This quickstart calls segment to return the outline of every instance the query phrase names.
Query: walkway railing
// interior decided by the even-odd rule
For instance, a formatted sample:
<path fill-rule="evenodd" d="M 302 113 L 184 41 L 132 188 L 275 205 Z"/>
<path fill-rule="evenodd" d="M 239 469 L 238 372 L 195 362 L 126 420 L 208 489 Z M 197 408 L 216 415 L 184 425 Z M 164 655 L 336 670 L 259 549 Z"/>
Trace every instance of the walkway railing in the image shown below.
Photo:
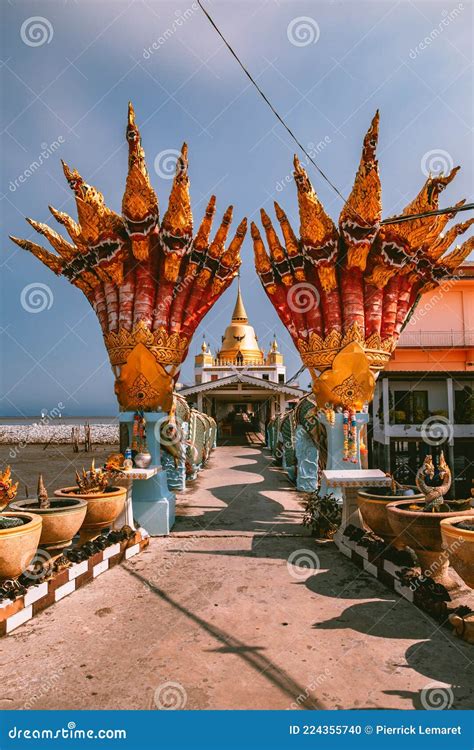
<path fill-rule="evenodd" d="M 405 330 L 400 336 L 398 347 L 414 348 L 417 347 L 425 348 L 448 347 L 467 347 L 474 346 L 474 331 L 467 330 L 435 331 L 409 331 Z"/>

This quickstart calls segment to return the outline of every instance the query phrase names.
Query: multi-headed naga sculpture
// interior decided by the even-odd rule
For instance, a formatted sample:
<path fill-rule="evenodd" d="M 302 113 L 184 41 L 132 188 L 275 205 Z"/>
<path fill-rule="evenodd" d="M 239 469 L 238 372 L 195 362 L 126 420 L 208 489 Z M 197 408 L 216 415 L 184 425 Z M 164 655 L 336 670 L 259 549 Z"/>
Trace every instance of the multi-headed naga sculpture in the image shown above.
<path fill-rule="evenodd" d="M 103 195 L 84 181 L 80 174 L 63 163 L 64 173 L 76 199 L 78 223 L 66 214 L 50 207 L 51 213 L 71 236 L 69 241 L 45 224 L 28 219 L 30 225 L 48 240 L 57 255 L 30 241 L 11 237 L 19 246 L 31 252 L 58 275 L 62 275 L 83 291 L 95 311 L 100 323 L 116 380 L 115 391 L 122 410 L 170 410 L 173 386 L 195 330 L 202 319 L 234 278 L 240 265 L 240 249 L 246 233 L 246 220 L 242 220 L 227 250 L 225 245 L 232 218 L 232 205 L 227 209 L 212 242 L 210 238 L 215 206 L 215 196 L 211 197 L 200 226 L 194 237 L 189 188 L 187 148 L 184 143 L 177 165 L 167 210 L 160 222 L 157 196 L 150 182 L 133 108 L 130 103 L 126 135 L 129 151 L 128 172 L 120 216 L 105 205 Z"/>
<path fill-rule="evenodd" d="M 261 218 L 270 252 L 268 256 L 258 227 L 252 224 L 256 268 L 264 288 L 284 325 L 289 331 L 304 363 L 311 372 L 317 404 L 358 408 L 373 397 L 375 376 L 387 363 L 396 346 L 400 334 L 420 295 L 449 278 L 474 247 L 474 237 L 469 238 L 462 246 L 446 254 L 453 241 L 473 224 L 474 218 L 443 231 L 455 213 L 413 219 L 391 225 L 382 224 L 381 188 L 376 153 L 379 119 L 377 112 L 365 137 L 360 164 L 351 193 L 342 210 L 337 227 L 321 205 L 305 170 L 296 157 L 294 164 L 300 216 L 300 238 L 296 236 L 283 210 L 276 202 L 275 209 L 284 239 L 283 246 L 268 215 L 262 209 Z M 447 175 L 429 177 L 417 196 L 404 210 L 404 216 L 437 210 L 439 194 L 454 178 L 460 167 L 456 167 Z"/>

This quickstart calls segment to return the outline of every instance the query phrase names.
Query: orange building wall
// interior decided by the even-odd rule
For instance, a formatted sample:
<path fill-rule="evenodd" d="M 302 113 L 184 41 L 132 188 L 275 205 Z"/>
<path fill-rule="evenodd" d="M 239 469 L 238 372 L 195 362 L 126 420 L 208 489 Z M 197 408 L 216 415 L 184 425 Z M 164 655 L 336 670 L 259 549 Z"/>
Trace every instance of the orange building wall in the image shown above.
<path fill-rule="evenodd" d="M 471 340 L 474 335 L 474 277 L 448 281 L 436 290 L 423 295 L 413 315 L 401 336 L 396 351 L 384 371 L 455 371 L 474 372 L 474 347 Z M 451 332 L 455 332 L 455 340 L 462 340 L 462 333 L 465 339 L 470 334 L 469 345 L 449 347 L 443 342 L 440 346 L 435 348 L 437 336 L 441 339 Z M 416 339 L 418 333 L 426 338 L 430 345 L 403 347 L 404 338 Z"/>

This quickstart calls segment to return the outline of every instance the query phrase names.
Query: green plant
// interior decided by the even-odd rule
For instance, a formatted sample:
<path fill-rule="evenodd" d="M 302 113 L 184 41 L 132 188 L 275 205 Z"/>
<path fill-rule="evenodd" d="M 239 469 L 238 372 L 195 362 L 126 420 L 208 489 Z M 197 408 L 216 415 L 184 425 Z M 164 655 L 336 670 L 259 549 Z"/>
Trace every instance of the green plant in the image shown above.
<path fill-rule="evenodd" d="M 338 502 L 334 494 L 330 493 L 323 495 L 316 492 L 309 495 L 304 505 L 304 513 L 302 525 L 311 529 L 314 535 L 320 538 L 331 538 L 337 530 L 340 525 L 342 518 L 342 507 Z"/>
<path fill-rule="evenodd" d="M 431 416 L 441 416 L 447 418 L 448 418 L 448 411 L 443 409 L 437 409 L 439 410 L 434 410 L 431 412 Z"/>
<path fill-rule="evenodd" d="M 428 414 L 423 408 L 418 407 L 413 410 L 413 423 L 416 424 L 422 424 L 425 420 L 427 418 Z"/>
<path fill-rule="evenodd" d="M 394 422 L 397 424 L 402 424 L 406 422 L 406 412 L 402 410 L 395 410 L 393 413 L 394 418 Z"/>

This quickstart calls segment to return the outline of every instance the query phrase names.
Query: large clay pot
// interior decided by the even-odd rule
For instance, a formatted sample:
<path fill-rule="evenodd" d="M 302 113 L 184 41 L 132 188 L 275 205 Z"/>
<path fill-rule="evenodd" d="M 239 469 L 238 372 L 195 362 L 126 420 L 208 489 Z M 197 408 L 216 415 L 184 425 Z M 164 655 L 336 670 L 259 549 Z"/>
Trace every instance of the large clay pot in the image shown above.
<path fill-rule="evenodd" d="M 50 499 L 51 508 L 39 508 L 37 499 L 28 499 L 16 501 L 10 504 L 11 510 L 28 511 L 41 516 L 43 522 L 39 546 L 49 551 L 60 550 L 71 545 L 73 538 L 82 525 L 87 512 L 87 502 L 77 497 L 65 499 Z"/>
<path fill-rule="evenodd" d="M 28 567 L 33 559 L 37 549 L 41 534 L 42 522 L 41 517 L 30 513 L 17 511 L 13 512 L 2 512 L 3 517 L 20 518 L 25 522 L 20 526 L 6 529 L 0 529 L 0 580 L 16 578 L 22 574 Z"/>
<path fill-rule="evenodd" d="M 398 496 L 392 495 L 378 494 L 374 492 L 359 490 L 357 497 L 357 502 L 364 524 L 389 545 L 399 548 L 401 545 L 393 531 L 388 519 L 387 512 L 387 504 L 395 502 Z M 413 501 L 422 501 L 424 496 L 413 488 L 416 492 L 408 497 Z M 404 496 L 399 495 L 398 499 L 404 499 Z"/>
<path fill-rule="evenodd" d="M 103 529 L 111 527 L 123 509 L 126 497 L 127 487 L 111 487 L 105 493 L 87 494 L 81 494 L 77 492 L 77 487 L 68 487 L 55 491 L 55 497 L 69 499 L 72 497 L 87 501 L 87 511 L 80 532 L 79 545 L 96 538 L 101 533 Z"/>
<path fill-rule="evenodd" d="M 449 512 L 422 512 L 423 503 L 416 503 L 420 509 L 409 509 L 414 504 L 412 499 L 393 502 L 387 505 L 388 519 L 394 533 L 403 545 L 412 549 L 416 555 L 421 568 L 422 575 L 433 578 L 437 582 L 450 589 L 458 585 L 449 574 L 449 558 L 443 550 L 440 525 L 442 520 L 457 517 L 468 517 L 473 515 L 472 508 L 459 514 L 459 511 Z"/>
<path fill-rule="evenodd" d="M 458 574 L 470 588 L 474 588 L 474 530 L 463 529 L 455 525 L 467 520 L 474 526 L 474 511 L 471 518 L 467 518 L 465 515 L 459 515 L 452 518 L 448 518 L 441 521 L 441 534 L 444 548 L 448 555 L 451 565 Z"/>

